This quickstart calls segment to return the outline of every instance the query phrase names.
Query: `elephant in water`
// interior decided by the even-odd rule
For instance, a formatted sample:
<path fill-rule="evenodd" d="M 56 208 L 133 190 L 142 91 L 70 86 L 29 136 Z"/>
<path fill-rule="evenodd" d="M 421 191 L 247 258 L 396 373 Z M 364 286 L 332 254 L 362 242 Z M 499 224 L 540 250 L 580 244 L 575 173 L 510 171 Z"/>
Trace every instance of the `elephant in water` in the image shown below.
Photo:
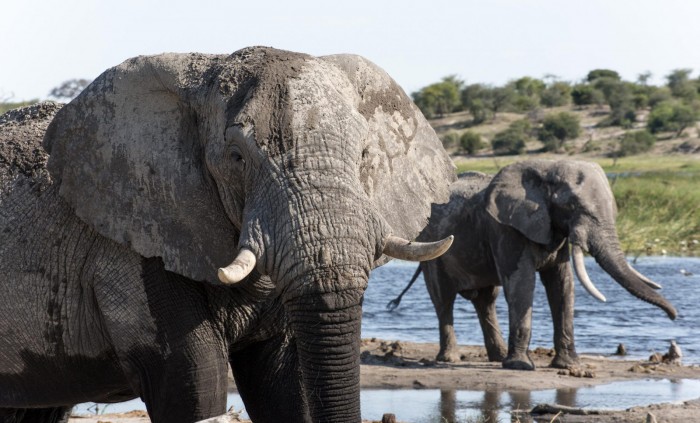
<path fill-rule="evenodd" d="M 570 262 L 570 246 L 577 276 L 587 291 L 600 300 L 606 300 L 591 282 L 584 267 L 583 254 L 588 251 L 601 267 L 634 296 L 662 308 L 672 320 L 676 318 L 676 310 L 666 299 L 655 291 L 659 286 L 633 269 L 626 261 L 615 230 L 616 204 L 605 174 L 598 164 L 580 161 L 530 160 L 506 166 L 494 177 L 476 172 L 463 173 L 451 187 L 451 196 L 448 204 L 435 205 L 428 225 L 417 239 L 425 239 L 455 233 L 454 246 L 442 257 L 421 263 L 409 286 L 422 271 L 439 320 L 440 332 L 440 349 L 437 359 L 441 361 L 458 361 L 453 323 L 453 306 L 457 293 L 472 301 L 478 316 L 490 361 L 503 361 L 504 368 L 533 370 L 534 365 L 528 354 L 531 331 L 531 317 L 535 284 L 535 272 L 539 273 L 547 294 L 553 320 L 555 356 L 551 363 L 553 367 L 564 368 L 578 362 L 574 341 L 574 299 L 573 278 Z M 495 310 L 495 302 L 499 286 L 503 287 L 508 305 L 509 325 L 508 348 L 504 345 Z M 400 297 L 389 303 L 388 308 L 397 307 Z"/>
<path fill-rule="evenodd" d="M 425 227 L 433 202 L 447 202 L 455 169 L 431 127 L 399 86 L 377 66 L 359 56 L 346 55 L 319 57 L 255 46 L 228 55 L 172 54 L 136 57 L 104 72 L 79 96 L 52 116 L 38 116 L 22 124 L 23 112 L 2 124 L 2 144 L 31 165 L 16 170 L 11 159 L 0 189 L 0 420 L 58 421 L 73 404 L 89 401 L 113 402 L 142 397 L 153 422 L 191 422 L 225 412 L 228 368 L 230 364 L 246 409 L 254 421 L 360 422 L 360 327 L 362 299 L 371 269 L 393 258 L 428 260 L 446 251 L 452 238 L 433 243 L 408 243 Z M 45 127 L 43 146 L 50 155 L 46 167 L 33 155 Z"/>

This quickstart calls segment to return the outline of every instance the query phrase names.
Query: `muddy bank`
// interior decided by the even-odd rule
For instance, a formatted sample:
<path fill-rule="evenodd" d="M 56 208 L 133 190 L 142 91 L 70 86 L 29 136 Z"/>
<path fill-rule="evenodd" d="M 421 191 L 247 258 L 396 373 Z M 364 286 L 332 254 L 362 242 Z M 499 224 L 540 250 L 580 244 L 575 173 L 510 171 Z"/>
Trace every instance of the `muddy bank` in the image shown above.
<path fill-rule="evenodd" d="M 536 348 L 531 355 L 537 367 L 535 372 L 504 370 L 499 363 L 488 362 L 485 349 L 475 346 L 460 346 L 462 361 L 455 363 L 437 363 L 433 360 L 439 350 L 437 344 L 365 339 L 362 344 L 361 384 L 363 389 L 452 389 L 482 391 L 489 390 L 512 391 L 534 391 L 550 389 L 575 388 L 606 384 L 619 381 L 638 381 L 643 384 L 645 380 L 678 379 L 691 379 L 700 380 L 700 365 L 688 366 L 642 361 L 627 360 L 613 356 L 604 357 L 581 354 L 581 367 L 568 370 L 548 368 L 552 352 L 548 349 Z M 549 413 L 531 416 L 528 409 L 518 417 L 521 422 L 532 421 L 593 422 L 644 422 L 650 412 L 658 422 L 682 422 L 693 421 L 700 416 L 700 399 L 677 404 L 657 404 L 630 408 L 625 410 L 597 410 L 593 407 L 585 409 L 586 415 L 582 415 L 580 410 L 552 407 Z M 70 419 L 71 423 L 143 423 L 149 421 L 146 414 L 137 412 L 132 414 L 113 414 Z M 396 413 L 401 422 L 401 411 L 387 408 L 386 413 Z"/>

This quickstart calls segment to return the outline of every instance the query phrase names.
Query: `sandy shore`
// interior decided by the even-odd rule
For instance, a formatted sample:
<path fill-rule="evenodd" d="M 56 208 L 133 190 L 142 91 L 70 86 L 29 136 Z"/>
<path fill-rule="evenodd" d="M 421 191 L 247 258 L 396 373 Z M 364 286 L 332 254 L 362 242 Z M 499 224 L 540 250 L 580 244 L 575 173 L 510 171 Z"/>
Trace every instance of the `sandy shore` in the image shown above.
<path fill-rule="evenodd" d="M 625 360 L 621 358 L 581 355 L 582 366 L 569 370 L 552 369 L 547 367 L 551 359 L 551 350 L 538 348 L 531 354 L 537 367 L 536 372 L 503 370 L 499 363 L 488 363 L 484 348 L 473 346 L 460 346 L 462 361 L 458 363 L 436 363 L 434 359 L 438 350 L 438 344 L 385 341 L 374 339 L 365 339 L 362 346 L 361 386 L 365 389 L 451 389 L 474 390 L 529 391 L 562 388 L 576 388 L 627 380 L 658 379 L 700 379 L 700 366 L 681 366 L 670 364 L 657 364 L 647 361 Z M 616 411 L 606 411 L 602 414 L 582 415 L 571 414 L 567 411 L 577 413 L 581 410 L 564 410 L 554 421 L 571 422 L 644 422 L 648 413 L 653 414 L 658 422 L 688 422 L 700 419 L 700 399 L 679 404 L 659 404 Z M 141 423 L 150 421 L 142 411 L 129 414 L 114 414 L 71 418 L 70 423 Z M 542 416 L 533 416 L 534 421 L 550 421 L 560 410 L 554 409 Z M 521 417 L 520 421 L 529 421 Z"/>

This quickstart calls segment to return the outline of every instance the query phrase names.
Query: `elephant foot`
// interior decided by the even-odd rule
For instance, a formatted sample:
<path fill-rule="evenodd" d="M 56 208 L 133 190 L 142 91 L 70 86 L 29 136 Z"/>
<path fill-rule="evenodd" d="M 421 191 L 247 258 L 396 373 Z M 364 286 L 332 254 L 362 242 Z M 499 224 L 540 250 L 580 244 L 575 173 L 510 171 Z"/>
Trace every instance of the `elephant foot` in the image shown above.
<path fill-rule="evenodd" d="M 502 367 L 506 369 L 517 370 L 535 370 L 535 366 L 533 362 L 527 354 L 520 354 L 507 357 L 502 361 Z"/>
<path fill-rule="evenodd" d="M 440 351 L 436 357 L 436 361 L 441 362 L 452 362 L 452 363 L 461 361 L 461 357 L 460 356 L 457 352 L 453 350 L 448 350 L 450 351 Z"/>
<path fill-rule="evenodd" d="M 505 347 L 501 348 L 493 348 L 487 349 L 488 360 L 491 362 L 502 362 L 506 359 L 507 355 L 507 351 Z"/>
<path fill-rule="evenodd" d="M 578 355 L 575 353 L 562 354 L 558 353 L 554 358 L 550 364 L 550 367 L 554 368 L 565 369 L 570 368 L 568 367 L 579 365 L 580 361 Z"/>

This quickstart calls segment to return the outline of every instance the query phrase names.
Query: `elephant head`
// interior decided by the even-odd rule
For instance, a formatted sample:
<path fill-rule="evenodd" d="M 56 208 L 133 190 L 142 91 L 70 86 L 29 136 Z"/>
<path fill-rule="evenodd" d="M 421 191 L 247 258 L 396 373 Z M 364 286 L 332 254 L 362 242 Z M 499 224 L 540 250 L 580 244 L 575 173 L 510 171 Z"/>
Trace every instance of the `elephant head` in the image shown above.
<path fill-rule="evenodd" d="M 408 242 L 425 226 L 432 202 L 447 201 L 449 184 L 454 178 L 453 166 L 431 127 L 397 84 L 377 66 L 358 56 L 317 57 L 255 46 L 229 55 L 173 54 L 134 58 L 106 71 L 56 116 L 45 137 L 51 175 L 60 185 L 60 195 L 74 208 L 77 215 L 103 235 L 126 245 L 146 257 L 161 257 L 167 269 L 195 280 L 218 283 L 217 277 L 227 283 L 249 284 L 248 272 L 268 275 L 284 302 L 296 339 L 307 400 L 314 421 L 359 421 L 359 341 L 362 298 L 370 270 L 392 256 L 420 260 L 442 253 L 452 240 L 420 247 Z"/>
<path fill-rule="evenodd" d="M 605 301 L 605 297 L 592 284 L 583 264 L 583 251 L 589 252 L 600 266 L 628 291 L 636 297 L 662 308 L 671 319 L 675 319 L 677 312 L 670 302 L 655 291 L 659 286 L 632 268 L 625 259 L 615 228 L 617 210 L 614 198 L 606 176 L 601 167 L 594 163 L 579 161 L 562 161 L 532 160 L 513 164 L 501 170 L 494 178 L 486 192 L 486 208 L 489 214 L 499 222 L 511 226 L 535 243 L 545 245 L 560 244 L 565 237 L 571 245 L 575 271 L 582 285 L 596 298 Z"/>

